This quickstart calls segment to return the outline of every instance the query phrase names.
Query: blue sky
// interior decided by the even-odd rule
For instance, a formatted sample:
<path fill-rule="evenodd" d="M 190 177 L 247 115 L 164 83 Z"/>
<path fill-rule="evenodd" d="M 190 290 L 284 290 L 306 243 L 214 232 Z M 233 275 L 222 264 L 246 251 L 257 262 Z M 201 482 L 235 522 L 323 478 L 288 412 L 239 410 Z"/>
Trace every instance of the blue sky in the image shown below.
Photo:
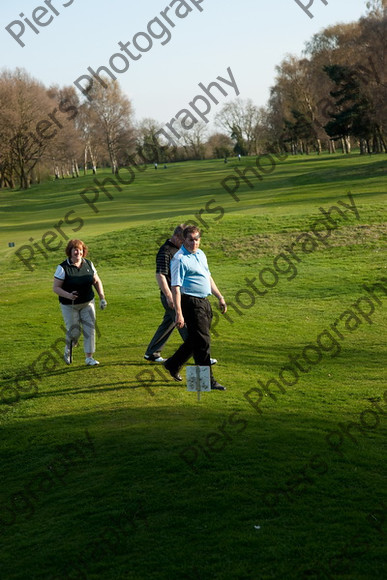
<path fill-rule="evenodd" d="M 162 47 L 161 40 L 153 39 L 153 47 L 137 61 L 130 60 L 129 71 L 116 75 L 123 90 L 131 99 L 136 119 L 154 117 L 161 125 L 168 121 L 200 92 L 198 83 L 208 84 L 219 76 L 229 78 L 226 70 L 230 67 L 237 83 L 242 98 L 252 98 L 257 105 L 265 105 L 275 76 L 275 67 L 287 53 L 300 55 L 305 43 L 315 33 L 329 25 L 356 20 L 365 13 L 365 0 L 329 0 L 326 6 L 321 0 L 315 0 L 310 10 L 315 16 L 311 20 L 293 0 L 201 0 L 202 13 L 193 4 L 195 0 L 184 0 L 194 9 L 182 20 L 174 14 L 181 1 L 176 0 L 169 13 L 175 24 L 174 28 L 166 24 L 171 33 L 171 40 Z M 0 49 L 4 59 L 1 66 L 10 69 L 21 67 L 48 86 L 52 84 L 69 85 L 86 72 L 89 66 L 96 70 L 100 65 L 109 66 L 109 57 L 120 51 L 118 43 L 132 41 L 136 33 L 146 31 L 148 23 L 165 9 L 173 0 L 44 0 L 8 0 L 1 10 Z M 24 22 L 25 30 L 20 39 L 26 46 L 22 48 L 5 28 L 13 21 L 28 18 L 33 24 L 32 13 L 44 23 L 52 14 L 53 20 L 46 26 L 37 26 L 38 35 Z M 16 23 L 12 28 L 16 35 L 22 28 Z M 218 106 L 213 105 L 213 114 L 225 101 L 224 97 Z M 230 86 L 228 100 L 236 97 Z M 46 7 L 47 13 L 42 10 L 34 11 L 40 6 Z M 309 0 L 302 0 L 306 6 Z"/>

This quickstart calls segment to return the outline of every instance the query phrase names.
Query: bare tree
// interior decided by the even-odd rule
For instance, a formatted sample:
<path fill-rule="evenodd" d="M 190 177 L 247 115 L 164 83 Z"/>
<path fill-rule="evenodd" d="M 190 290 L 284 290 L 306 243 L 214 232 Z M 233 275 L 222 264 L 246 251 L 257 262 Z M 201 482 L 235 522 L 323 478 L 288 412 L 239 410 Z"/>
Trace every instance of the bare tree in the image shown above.
<path fill-rule="evenodd" d="M 14 177 L 18 178 L 20 187 L 25 189 L 30 187 L 34 168 L 41 159 L 50 141 L 57 133 L 49 117 L 52 108 L 50 100 L 43 85 L 29 76 L 25 71 L 18 69 L 13 73 L 5 72 L 0 76 L 0 130 L 4 141 L 2 147 L 2 163 L 3 171 L 2 182 L 6 178 L 4 172 L 5 167 L 9 174 L 8 185 L 15 186 Z"/>
<path fill-rule="evenodd" d="M 256 153 L 256 130 L 260 115 L 259 110 L 250 99 L 245 100 L 241 99 L 237 99 L 233 101 L 225 104 L 215 118 L 216 125 L 227 132 L 236 143 L 235 150 L 237 153 L 246 154 Z"/>
<path fill-rule="evenodd" d="M 78 163 L 82 156 L 82 147 L 81 134 L 78 121 L 80 106 L 79 99 L 73 86 L 67 87 L 51 86 L 48 91 L 48 95 L 52 101 L 52 105 L 57 125 L 59 129 L 56 136 L 53 138 L 45 152 L 44 157 L 51 162 L 54 170 L 54 175 L 58 178 L 67 175 L 74 177 L 79 177 L 79 168 Z"/>
<path fill-rule="evenodd" d="M 207 147 L 210 155 L 216 158 L 223 158 L 228 157 L 231 155 L 233 148 L 233 143 L 230 137 L 222 133 L 215 133 L 209 137 L 207 143 Z"/>
<path fill-rule="evenodd" d="M 106 155 L 108 158 L 108 153 L 106 148 L 102 129 L 97 116 L 93 109 L 89 107 L 88 103 L 83 103 L 79 108 L 78 113 L 77 124 L 81 142 L 82 144 L 82 152 L 84 171 L 85 176 L 90 162 L 93 174 L 96 174 L 99 161 L 103 156 L 103 152 L 106 151 Z"/>
<path fill-rule="evenodd" d="M 198 122 L 189 130 L 181 128 L 179 129 L 179 133 L 181 133 L 185 148 L 187 152 L 187 157 L 192 159 L 201 160 L 205 158 L 205 154 L 206 150 L 205 144 L 207 136 L 207 125 L 202 122 Z"/>
<path fill-rule="evenodd" d="M 122 92 L 118 83 L 110 79 L 104 79 L 106 89 L 101 85 L 94 85 L 90 92 L 92 99 L 91 103 L 85 103 L 85 107 L 90 109 L 89 114 L 89 126 L 97 135 L 100 129 L 108 152 L 111 168 L 113 173 L 118 173 L 119 169 L 119 158 L 124 144 L 133 132 L 131 117 L 132 115 L 132 107 L 130 101 Z"/>
<path fill-rule="evenodd" d="M 160 128 L 160 124 L 153 118 L 144 118 L 139 122 L 136 132 L 136 150 L 139 156 L 145 161 L 159 163 L 165 160 L 167 149 L 167 145 L 165 145 L 161 142 L 159 137 L 156 135 Z"/>
<path fill-rule="evenodd" d="M 317 109 L 317 115 L 320 125 L 327 125 L 333 115 L 340 115 L 340 110 L 332 106 L 335 100 L 332 95 L 337 89 L 326 73 L 322 76 L 322 71 L 332 70 L 332 67 L 344 67 L 353 78 L 357 85 L 358 96 L 357 101 L 362 103 L 363 114 L 359 114 L 359 121 L 364 129 L 368 118 L 369 128 L 362 132 L 371 134 L 371 139 L 358 137 L 358 122 L 354 123 L 355 132 L 353 136 L 359 143 L 361 152 L 367 149 L 376 152 L 386 150 L 386 105 L 387 101 L 386 82 L 386 42 L 387 28 L 386 1 L 376 0 L 369 4 L 369 11 L 366 17 L 361 18 L 359 22 L 331 26 L 314 36 L 306 46 L 306 52 L 310 58 L 310 65 L 313 69 L 311 84 L 316 94 L 320 96 Z M 344 151 L 348 151 L 350 147 L 350 136 L 340 139 Z M 373 143 L 370 148 L 370 139 Z"/>

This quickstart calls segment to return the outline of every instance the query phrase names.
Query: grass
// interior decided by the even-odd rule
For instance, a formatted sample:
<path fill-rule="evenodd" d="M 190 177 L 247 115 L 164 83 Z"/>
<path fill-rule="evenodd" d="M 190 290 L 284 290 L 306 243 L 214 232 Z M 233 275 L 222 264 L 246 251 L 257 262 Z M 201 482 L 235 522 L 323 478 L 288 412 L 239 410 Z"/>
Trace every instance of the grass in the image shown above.
<path fill-rule="evenodd" d="M 236 201 L 220 183 L 255 160 L 191 162 L 138 173 L 131 185 L 107 186 L 112 199 L 100 193 L 95 213 L 80 195 L 95 185 L 91 176 L 47 183 L 28 191 L 0 192 L 2 225 L 0 252 L 2 338 L 0 380 L 1 443 L 0 520 L 2 577 L 8 579 L 183 579 L 381 578 L 385 576 L 386 491 L 385 452 L 386 421 L 385 361 L 386 299 L 379 287 L 370 323 L 363 317 L 348 319 L 360 297 L 369 296 L 363 286 L 385 281 L 385 157 L 335 156 L 289 158 L 261 181 L 248 172 L 253 188 L 241 180 Z M 215 319 L 212 353 L 220 362 L 213 372 L 228 391 L 203 394 L 201 401 L 141 359 L 162 314 L 153 272 L 156 248 L 178 221 L 197 218 L 202 207 L 203 246 L 215 279 L 230 305 L 228 316 Z M 74 365 L 66 367 L 52 346 L 64 335 L 57 300 L 51 290 L 53 271 L 63 258 L 64 236 L 84 238 L 104 283 L 109 307 L 98 315 L 97 357 L 102 363 L 97 369 L 84 367 L 82 345 L 74 353 Z M 300 360 L 306 345 L 316 345 L 319 336 L 334 323 L 344 338 L 326 344 L 320 360 L 281 393 L 272 386 L 254 408 L 260 394 L 253 389 L 277 377 L 292 356 Z M 299 234 L 310 232 L 314 222 L 340 200 L 348 204 L 350 190 L 360 217 L 347 210 L 344 217 L 332 212 L 338 225 L 326 243 L 318 242 L 313 252 L 304 252 Z M 57 232 L 57 250 L 41 254 L 37 248 L 28 268 L 15 254 L 21 247 L 39 243 L 47 231 Z M 260 278 L 277 264 L 278 282 L 263 296 L 248 297 L 246 277 L 264 289 Z M 177 332 L 170 340 L 164 352 L 170 355 L 181 342 Z M 293 243 L 298 261 L 283 249 Z M 108 172 L 100 172 L 99 182 L 111 177 Z"/>

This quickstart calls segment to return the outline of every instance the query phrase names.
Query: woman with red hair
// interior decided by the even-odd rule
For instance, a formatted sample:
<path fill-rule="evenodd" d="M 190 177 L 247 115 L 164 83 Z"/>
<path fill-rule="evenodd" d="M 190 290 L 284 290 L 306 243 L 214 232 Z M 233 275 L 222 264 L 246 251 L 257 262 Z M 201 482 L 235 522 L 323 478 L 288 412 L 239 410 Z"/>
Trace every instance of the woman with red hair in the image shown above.
<path fill-rule="evenodd" d="M 66 344 L 64 352 L 64 359 L 67 365 L 71 363 L 72 346 L 76 346 L 82 329 L 84 340 L 84 349 L 86 356 L 86 365 L 93 366 L 100 364 L 93 356 L 95 351 L 95 307 L 93 285 L 97 291 L 100 301 L 100 308 L 105 309 L 107 305 L 104 294 L 103 285 L 92 262 L 86 259 L 88 249 L 84 242 L 78 239 L 73 239 L 68 242 L 66 249 L 67 259 L 58 266 L 54 275 L 53 291 L 59 296 L 60 305 L 66 328 Z"/>

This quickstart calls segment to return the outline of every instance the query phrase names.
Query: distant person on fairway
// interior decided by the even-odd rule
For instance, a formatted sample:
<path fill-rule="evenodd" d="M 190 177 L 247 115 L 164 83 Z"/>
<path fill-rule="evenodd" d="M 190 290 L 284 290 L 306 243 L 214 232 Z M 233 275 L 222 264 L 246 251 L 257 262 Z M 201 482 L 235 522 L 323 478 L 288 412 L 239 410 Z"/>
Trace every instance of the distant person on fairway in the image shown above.
<path fill-rule="evenodd" d="M 227 306 L 210 273 L 204 252 L 199 249 L 201 234 L 199 228 L 195 226 L 186 226 L 183 232 L 183 245 L 175 255 L 171 263 L 171 284 L 174 307 L 176 312 L 176 327 L 181 330 L 186 324 L 187 330 L 187 337 L 175 354 L 164 362 L 164 366 L 169 372 L 173 379 L 177 381 L 182 381 L 179 371 L 184 363 L 193 355 L 195 364 L 210 367 L 211 389 L 225 391 L 225 387 L 218 383 L 213 376 L 211 367 L 210 350 L 210 328 L 212 317 L 212 308 L 207 298 L 211 293 L 218 298 L 222 314 L 227 311 Z"/>
<path fill-rule="evenodd" d="M 65 251 L 68 258 L 58 266 L 54 275 L 53 291 L 59 296 L 60 305 L 66 328 L 66 344 L 64 352 L 64 359 L 67 365 L 71 363 L 71 347 L 76 345 L 82 329 L 84 338 L 84 350 L 86 354 L 86 365 L 93 366 L 100 364 L 93 356 L 95 349 L 95 307 L 93 285 L 96 289 L 100 300 L 100 309 L 105 309 L 107 305 L 104 294 L 103 285 L 92 262 L 86 259 L 88 248 L 80 239 L 69 240 Z"/>

